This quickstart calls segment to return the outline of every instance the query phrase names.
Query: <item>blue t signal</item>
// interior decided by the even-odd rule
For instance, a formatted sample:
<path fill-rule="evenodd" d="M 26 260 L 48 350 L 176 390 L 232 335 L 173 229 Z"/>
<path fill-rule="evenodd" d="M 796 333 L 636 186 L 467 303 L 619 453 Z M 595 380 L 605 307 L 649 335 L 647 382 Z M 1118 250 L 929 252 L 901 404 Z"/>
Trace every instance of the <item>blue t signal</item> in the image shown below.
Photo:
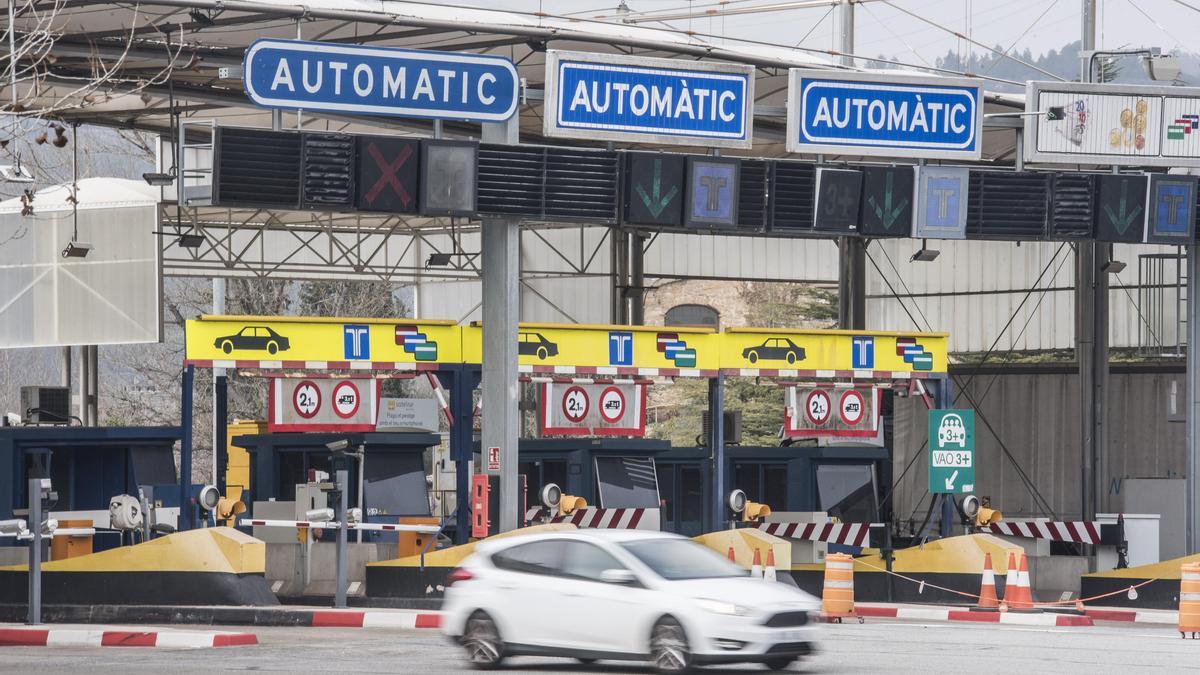
<path fill-rule="evenodd" d="M 370 359 L 369 325 L 344 324 L 344 358 L 348 360 L 357 359 Z"/>
<path fill-rule="evenodd" d="M 856 337 L 852 338 L 852 368 L 857 369 L 874 369 L 874 341 L 873 337 L 866 337 Z"/>
<path fill-rule="evenodd" d="M 613 331 L 609 333 L 609 357 L 610 365 L 621 366 L 631 366 L 633 362 L 633 336 L 632 332 L 622 331 Z"/>

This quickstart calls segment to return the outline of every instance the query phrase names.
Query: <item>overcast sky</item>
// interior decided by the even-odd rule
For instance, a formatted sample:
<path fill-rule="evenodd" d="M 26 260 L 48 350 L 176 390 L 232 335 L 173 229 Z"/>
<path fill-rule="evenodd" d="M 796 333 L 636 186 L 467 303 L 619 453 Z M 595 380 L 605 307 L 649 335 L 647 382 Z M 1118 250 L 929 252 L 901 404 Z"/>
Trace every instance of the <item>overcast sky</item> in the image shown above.
<path fill-rule="evenodd" d="M 868 56 L 885 55 L 917 64 L 928 63 L 950 50 L 966 52 L 973 47 L 946 30 L 957 31 L 987 45 L 1015 46 L 1014 51 L 1031 50 L 1036 56 L 1081 37 L 1080 0 L 866 0 L 859 0 L 856 11 L 856 53 Z M 1166 51 L 1200 51 L 1200 0 L 1099 0 L 1098 47 L 1160 46 Z M 812 7 L 715 18 L 676 19 L 669 22 L 673 27 L 724 36 L 825 49 L 833 47 L 837 38 L 835 15 L 828 7 Z M 619 0 L 456 0 L 461 4 L 591 18 L 595 16 L 612 16 Z M 722 6 L 731 8 L 786 4 L 787 0 L 734 0 L 724 3 L 708 0 L 626 0 L 633 13 L 687 13 L 689 8 L 698 13 Z M 930 20 L 936 27 L 904 13 L 903 9 Z"/>

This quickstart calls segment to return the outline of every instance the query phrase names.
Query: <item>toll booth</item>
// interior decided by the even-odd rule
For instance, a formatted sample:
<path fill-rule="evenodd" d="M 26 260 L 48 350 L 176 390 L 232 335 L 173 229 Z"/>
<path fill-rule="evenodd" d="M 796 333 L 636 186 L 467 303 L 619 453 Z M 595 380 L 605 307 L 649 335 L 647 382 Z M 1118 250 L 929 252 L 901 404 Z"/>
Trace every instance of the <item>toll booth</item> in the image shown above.
<path fill-rule="evenodd" d="M 890 453 L 887 448 L 874 447 L 758 446 L 726 446 L 725 490 L 742 489 L 750 501 L 768 504 L 774 511 L 805 512 L 823 511 L 845 522 L 880 522 L 880 486 L 889 486 L 891 481 Z M 663 498 L 663 530 L 691 536 L 718 529 L 723 525 L 711 522 L 711 514 L 704 507 L 712 502 L 711 451 L 705 447 L 673 448 L 656 455 L 658 484 Z"/>
<path fill-rule="evenodd" d="M 266 502 L 292 502 L 296 500 L 296 485 L 309 482 L 310 471 L 326 472 L 332 480 L 334 475 L 333 456 L 326 444 L 342 440 L 348 440 L 352 451 L 362 450 L 364 457 L 360 479 L 358 461 L 350 457 L 346 467 L 349 472 L 348 501 L 351 507 L 358 507 L 361 487 L 363 515 L 366 522 L 395 523 L 399 517 L 430 516 L 431 512 L 424 457 L 426 450 L 441 443 L 437 434 L 364 432 L 359 433 L 271 433 L 236 436 L 232 442 L 250 453 L 250 489 L 241 498 L 248 505 Z M 363 539 L 378 542 L 397 541 L 396 532 L 366 532 Z"/>
<path fill-rule="evenodd" d="M 109 506 L 112 497 L 125 494 L 137 497 L 140 489 L 152 509 L 156 522 L 178 526 L 181 491 L 173 449 L 182 436 L 180 427 L 114 427 L 30 426 L 26 427 L 0 427 L 0 519 L 9 519 L 26 510 L 28 505 L 27 484 L 29 478 L 50 478 L 58 499 L 51 507 L 50 517 L 60 520 L 91 520 L 97 531 L 92 548 L 97 551 L 119 546 L 120 539 L 110 527 Z M 12 538 L 0 538 L 0 546 L 11 546 L 18 543 Z"/>

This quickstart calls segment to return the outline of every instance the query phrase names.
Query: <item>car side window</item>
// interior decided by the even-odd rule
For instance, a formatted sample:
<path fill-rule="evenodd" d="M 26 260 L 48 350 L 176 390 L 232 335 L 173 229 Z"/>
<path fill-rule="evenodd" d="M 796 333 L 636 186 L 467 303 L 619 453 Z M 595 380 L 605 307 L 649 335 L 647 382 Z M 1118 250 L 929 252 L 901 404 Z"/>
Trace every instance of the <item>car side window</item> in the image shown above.
<path fill-rule="evenodd" d="M 563 558 L 563 542 L 555 541 L 539 541 L 512 547 L 499 552 L 492 556 L 492 562 L 497 568 L 509 571 L 545 575 L 556 575 L 561 574 L 561 562 Z"/>
<path fill-rule="evenodd" d="M 562 571 L 565 576 L 592 581 L 602 581 L 602 572 L 609 569 L 625 569 L 627 568 L 608 552 L 593 544 L 580 541 L 569 541 L 564 543 L 564 553 L 562 567 Z"/>

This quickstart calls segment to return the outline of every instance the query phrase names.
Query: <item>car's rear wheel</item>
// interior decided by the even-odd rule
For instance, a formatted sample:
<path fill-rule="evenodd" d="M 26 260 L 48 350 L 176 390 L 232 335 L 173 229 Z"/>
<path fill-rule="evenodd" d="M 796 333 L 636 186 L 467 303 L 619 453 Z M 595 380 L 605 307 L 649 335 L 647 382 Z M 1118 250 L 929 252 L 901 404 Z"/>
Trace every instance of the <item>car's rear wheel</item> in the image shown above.
<path fill-rule="evenodd" d="M 770 670 L 775 671 L 779 671 L 786 670 L 796 659 L 793 657 L 774 657 L 763 662 L 764 666 Z"/>
<path fill-rule="evenodd" d="M 787 363 L 792 364 L 796 363 L 796 356 L 794 352 L 789 352 L 786 357 Z"/>
<path fill-rule="evenodd" d="M 548 356 L 548 350 L 544 347 L 539 347 L 536 354 L 539 360 L 545 360 Z"/>
<path fill-rule="evenodd" d="M 692 669 L 692 658 L 683 628 L 673 617 L 664 617 L 657 622 L 652 631 L 650 643 L 650 653 L 652 664 L 658 673 L 686 673 Z"/>
<path fill-rule="evenodd" d="M 273 354 L 277 353 L 278 349 L 277 343 L 273 342 L 268 342 L 267 346 L 267 350 L 269 354 Z"/>
<path fill-rule="evenodd" d="M 467 653 L 468 660 L 474 668 L 486 670 L 496 668 L 504 660 L 504 646 L 497 627 L 492 618 L 486 613 L 482 611 L 477 611 L 468 618 L 462 640 L 463 645 Z"/>
<path fill-rule="evenodd" d="M 757 352 L 751 351 L 748 356 L 748 361 L 753 364 L 757 362 L 759 358 Z"/>

